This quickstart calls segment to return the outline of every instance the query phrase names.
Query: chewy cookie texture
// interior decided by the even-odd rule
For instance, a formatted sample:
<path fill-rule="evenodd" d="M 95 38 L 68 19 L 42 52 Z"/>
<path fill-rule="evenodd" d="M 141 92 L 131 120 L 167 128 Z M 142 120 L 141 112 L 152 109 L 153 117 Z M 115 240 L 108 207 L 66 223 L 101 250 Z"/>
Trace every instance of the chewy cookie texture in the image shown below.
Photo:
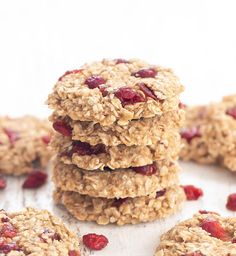
<path fill-rule="evenodd" d="M 31 116 L 25 116 L 20 118 L 0 117 L 0 173 L 16 175 L 19 175 L 31 172 L 38 163 L 41 167 L 45 167 L 52 155 L 52 154 L 48 147 L 50 140 L 52 132 L 49 122 L 45 120 L 41 120 L 35 117 Z"/>
<path fill-rule="evenodd" d="M 232 171 L 236 171 L 236 132 L 235 134 L 236 126 L 236 95 L 224 97 L 222 101 L 218 103 L 213 103 L 206 106 L 186 107 L 186 121 L 185 126 L 181 133 L 183 144 L 181 152 L 181 158 L 184 160 L 193 160 L 197 162 L 205 164 L 218 163 L 226 167 Z"/>
<path fill-rule="evenodd" d="M 200 211 L 200 213 L 195 215 L 190 219 L 185 221 L 178 224 L 173 228 L 161 237 L 160 244 L 156 251 L 155 256 L 220 256 L 231 256 L 236 255 L 236 245 L 235 241 L 236 239 L 235 235 L 236 227 L 236 218 L 231 217 L 225 218 L 220 216 L 216 213 L 209 212 L 205 211 Z"/>
<path fill-rule="evenodd" d="M 45 210 L 37 210 L 32 208 L 28 208 L 20 212 L 8 213 L 3 210 L 0 211 L 0 228 L 1 232 L 0 251 L 0 255 L 19 256 L 29 255 L 30 256 L 69 256 L 80 256 L 79 239 L 76 234 L 68 230 L 62 222 L 62 221 Z"/>
<path fill-rule="evenodd" d="M 74 216 L 80 220 L 89 221 L 94 221 L 102 225 L 113 223 L 120 225 L 151 221 L 162 218 L 174 213 L 180 208 L 185 198 L 183 190 L 180 186 L 178 177 L 179 167 L 177 161 L 180 148 L 180 139 L 179 130 L 183 123 L 185 113 L 179 106 L 179 95 L 184 88 L 171 70 L 157 66 L 138 60 L 114 59 L 116 60 L 104 60 L 90 64 L 86 64 L 79 69 L 66 72 L 58 81 L 48 99 L 49 106 L 54 111 L 50 118 L 56 133 L 53 137 L 50 146 L 57 153 L 53 173 L 53 180 L 56 188 L 54 194 L 55 201 L 63 205 Z"/>

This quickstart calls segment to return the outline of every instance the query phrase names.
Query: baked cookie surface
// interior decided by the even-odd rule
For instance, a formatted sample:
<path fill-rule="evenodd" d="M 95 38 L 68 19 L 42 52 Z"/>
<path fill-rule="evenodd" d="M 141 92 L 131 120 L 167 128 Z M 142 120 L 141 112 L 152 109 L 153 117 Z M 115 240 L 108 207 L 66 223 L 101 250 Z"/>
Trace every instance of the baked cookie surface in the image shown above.
<path fill-rule="evenodd" d="M 200 211 L 203 213 L 194 215 L 192 219 L 187 220 L 178 224 L 173 228 L 161 237 L 160 244 L 154 256 L 219 256 L 230 256 L 236 255 L 236 246 L 235 242 L 236 226 L 236 218 L 226 218 L 222 217 L 215 213 L 205 212 L 207 211 Z"/>
<path fill-rule="evenodd" d="M 186 107 L 186 119 L 185 128 L 181 131 L 183 144 L 180 156 L 184 160 L 193 160 L 197 162 L 205 164 L 218 163 L 226 167 L 232 171 L 236 171 L 236 132 L 235 134 L 236 126 L 236 95 L 224 97 L 220 103 L 214 103 L 207 106 Z"/>
<path fill-rule="evenodd" d="M 54 135 L 51 145 L 52 149 L 58 154 L 58 158 L 65 164 L 72 164 L 76 165 L 80 168 L 87 170 L 94 170 L 98 169 L 103 170 L 106 166 L 112 169 L 125 168 L 140 166 L 151 164 L 155 161 L 168 160 L 174 160 L 178 157 L 180 145 L 180 137 L 177 131 L 173 131 L 162 135 L 159 142 L 155 145 L 143 146 L 128 146 L 124 145 L 112 146 L 106 146 L 103 144 L 98 144 L 92 147 L 90 144 L 79 141 L 73 141 L 68 137 L 63 136 L 59 134 Z"/>
<path fill-rule="evenodd" d="M 26 255 L 31 256 L 80 256 L 79 239 L 76 234 L 68 230 L 62 222 L 62 221 L 45 210 L 37 210 L 32 208 L 28 208 L 20 212 L 8 213 L 3 210 L 0 211 L 0 228 L 1 232 L 0 245 L 0 255 L 17 256 L 22 256 Z"/>
<path fill-rule="evenodd" d="M 104 60 L 83 65 L 80 69 L 66 72 L 57 82 L 52 93 L 48 96 L 48 103 L 49 107 L 57 111 L 59 115 L 63 116 L 68 115 L 74 120 L 87 121 L 91 121 L 105 125 L 111 125 L 116 122 L 121 125 L 127 124 L 131 119 L 149 118 L 157 115 L 161 116 L 165 112 L 176 109 L 179 103 L 178 96 L 184 89 L 177 78 L 170 69 L 154 66 L 140 60 L 133 59 L 128 61 L 112 60 Z"/>
<path fill-rule="evenodd" d="M 35 164 L 39 164 L 41 167 L 45 167 L 52 155 L 52 153 L 48 145 L 50 141 L 52 130 L 48 121 L 39 119 L 35 117 L 31 116 L 25 116 L 18 118 L 0 117 L 0 173 L 19 175 L 31 172 Z"/>
<path fill-rule="evenodd" d="M 63 117 L 58 116 L 56 112 L 49 118 L 53 123 L 55 127 L 59 132 L 67 134 L 71 134 L 72 140 L 78 140 L 89 143 L 91 145 L 103 144 L 107 146 L 117 146 L 121 144 L 128 146 L 135 146 L 133 145 L 145 146 L 155 144 L 159 142 L 164 133 L 168 131 L 168 130 L 177 129 L 183 125 L 185 114 L 183 110 L 179 109 L 177 110 L 168 112 L 161 117 L 143 118 L 138 120 L 134 120 L 130 121 L 127 125 L 119 125 L 116 123 L 110 126 L 102 126 L 98 123 L 92 122 L 74 121 L 67 116 Z"/>
<path fill-rule="evenodd" d="M 144 196 L 155 194 L 157 190 L 161 190 L 168 187 L 178 184 L 179 167 L 177 163 L 158 162 L 143 168 L 125 169 L 108 170 L 102 171 L 97 170 L 93 171 L 85 171 L 73 165 L 66 165 L 57 161 L 55 164 L 53 171 L 53 181 L 56 187 L 64 191 L 72 191 L 93 197 L 118 198 L 122 198 Z"/>
<path fill-rule="evenodd" d="M 136 224 L 142 222 L 148 222 L 167 217 L 176 212 L 181 208 L 182 204 L 185 199 L 185 195 L 182 188 L 176 185 L 165 189 L 161 191 L 157 191 L 155 195 L 149 196 L 131 198 L 119 199 L 94 198 L 74 192 L 62 191 L 58 188 L 54 193 L 54 198 L 57 203 L 64 205 L 69 212 L 76 218 L 79 220 L 88 221 L 94 221 L 101 225 L 105 225 L 110 223 L 114 223 L 118 225 L 131 224 Z"/>

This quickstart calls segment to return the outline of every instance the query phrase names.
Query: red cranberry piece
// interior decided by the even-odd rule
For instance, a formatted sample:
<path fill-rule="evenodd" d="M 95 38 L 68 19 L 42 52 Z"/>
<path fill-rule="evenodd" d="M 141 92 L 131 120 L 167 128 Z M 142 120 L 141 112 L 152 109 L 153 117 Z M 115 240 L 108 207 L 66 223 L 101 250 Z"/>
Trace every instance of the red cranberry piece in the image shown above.
<path fill-rule="evenodd" d="M 157 172 L 157 168 L 156 164 L 151 164 L 149 165 L 137 167 L 132 167 L 133 170 L 138 173 L 143 175 L 150 176 L 156 173 Z"/>
<path fill-rule="evenodd" d="M 20 139 L 19 133 L 16 131 L 10 130 L 12 129 L 4 128 L 4 131 L 5 133 L 8 137 L 10 143 L 12 144 L 19 139 Z"/>
<path fill-rule="evenodd" d="M 192 185 L 185 185 L 187 186 L 183 186 L 183 188 L 187 198 L 187 200 L 198 200 L 199 197 L 203 196 L 203 192 L 202 189 L 196 187 Z"/>
<path fill-rule="evenodd" d="M 236 238 L 233 238 L 231 242 L 234 243 L 236 243 Z"/>
<path fill-rule="evenodd" d="M 67 71 L 57 80 L 60 81 L 66 76 L 70 74 L 74 74 L 79 73 L 83 70 L 81 69 L 74 69 L 76 70 Z"/>
<path fill-rule="evenodd" d="M 128 199 L 126 198 L 118 198 L 120 199 L 115 199 L 112 203 L 112 207 L 120 208 L 119 207 Z"/>
<path fill-rule="evenodd" d="M 0 236 L 6 238 L 12 238 L 16 236 L 17 232 L 16 230 L 11 223 L 7 222 L 5 223 L 4 223 L 0 229 Z"/>
<path fill-rule="evenodd" d="M 42 241 L 46 243 L 47 241 L 46 237 L 50 238 L 52 241 L 57 240 L 57 241 L 61 241 L 61 237 L 60 234 L 56 233 L 58 232 L 53 233 L 49 233 L 51 232 L 47 229 L 45 229 L 45 231 L 40 235 L 39 236 Z"/>
<path fill-rule="evenodd" d="M 156 74 L 157 76 L 157 71 L 153 68 L 144 68 L 146 69 L 142 69 L 136 72 L 132 73 L 132 76 L 144 78 L 155 78 Z"/>
<path fill-rule="evenodd" d="M 130 88 L 126 87 L 121 87 L 123 88 L 119 88 L 115 93 L 115 96 L 120 100 L 123 106 L 128 105 L 132 105 L 139 102 L 144 102 L 147 100 L 141 94 L 137 92 Z"/>
<path fill-rule="evenodd" d="M 45 144 L 49 144 L 51 139 L 51 136 L 49 135 L 45 135 L 41 137 L 42 140 Z"/>
<path fill-rule="evenodd" d="M 10 221 L 9 218 L 6 217 L 2 217 L 1 220 L 1 222 L 9 222 Z"/>
<path fill-rule="evenodd" d="M 62 120 L 58 120 L 54 122 L 53 125 L 54 130 L 55 130 L 61 134 L 68 137 L 72 135 L 72 128 L 67 123 Z"/>
<path fill-rule="evenodd" d="M 140 89 L 145 95 L 145 96 L 155 99 L 153 100 L 157 100 L 157 98 L 153 91 L 149 88 L 147 86 L 145 83 L 139 83 L 138 85 Z"/>
<path fill-rule="evenodd" d="M 92 250 L 100 250 L 106 247 L 108 243 L 108 239 L 103 235 L 99 235 L 92 233 L 88 234 L 83 236 L 83 242 L 85 246 Z"/>
<path fill-rule="evenodd" d="M 235 119 L 236 119 L 236 107 L 235 107 L 228 109 L 226 112 L 227 115 L 229 115 Z"/>
<path fill-rule="evenodd" d="M 185 104 L 181 102 L 179 102 L 179 108 L 181 109 L 185 109 L 186 108 L 186 104 Z"/>
<path fill-rule="evenodd" d="M 166 189 L 162 189 L 164 190 L 158 191 L 156 193 L 156 198 L 158 198 L 165 195 L 166 191 Z"/>
<path fill-rule="evenodd" d="M 129 63 L 129 61 L 121 58 L 120 58 L 113 60 L 117 63 L 115 64 L 128 63 Z"/>
<path fill-rule="evenodd" d="M 229 241 L 230 239 L 230 237 L 228 233 L 226 232 L 218 221 L 211 218 L 205 218 L 207 219 L 203 219 L 201 223 L 201 228 L 207 232 L 210 233 L 211 236 L 219 239 L 223 241 Z"/>
<path fill-rule="evenodd" d="M 0 244 L 0 253 L 4 253 L 5 255 L 11 252 L 12 251 L 20 251 L 20 249 L 18 245 L 14 242 L 8 243 L 4 242 Z"/>
<path fill-rule="evenodd" d="M 228 197 L 226 206 L 228 210 L 235 211 L 236 211 L 236 193 L 234 193 L 228 196 Z"/>
<path fill-rule="evenodd" d="M 72 145 L 72 149 L 67 153 L 66 154 L 67 156 L 71 156 L 75 153 L 82 156 L 89 155 L 96 155 L 104 153 L 106 153 L 106 150 L 105 145 L 101 144 L 96 144 L 98 145 L 93 146 L 88 143 L 79 141 L 74 141 Z"/>
<path fill-rule="evenodd" d="M 68 254 L 68 256 L 80 256 L 80 252 L 75 250 L 70 250 Z"/>
<path fill-rule="evenodd" d="M 181 137 L 186 140 L 187 140 L 188 143 L 190 143 L 192 139 L 196 138 L 197 137 L 201 137 L 201 135 L 200 131 L 198 127 L 194 127 L 192 128 L 186 129 L 181 132 Z"/>
<path fill-rule="evenodd" d="M 36 170 L 29 174 L 29 175 L 26 179 L 23 184 L 23 188 L 27 188 L 31 189 L 34 188 L 38 188 L 42 186 L 46 182 L 47 178 L 47 174 L 44 172 L 40 170 Z"/>
<path fill-rule="evenodd" d="M 108 92 L 105 87 L 100 87 L 102 86 L 99 87 L 101 94 L 102 92 L 103 97 L 107 96 L 108 94 Z"/>
<path fill-rule="evenodd" d="M 85 80 L 85 84 L 88 85 L 89 88 L 92 89 L 99 88 L 100 85 L 105 84 L 106 80 L 105 82 L 105 79 L 100 76 L 92 75 L 94 76 L 89 77 Z"/>
<path fill-rule="evenodd" d="M 7 183 L 6 179 L 2 176 L 0 174 L 0 190 L 5 188 Z"/>
<path fill-rule="evenodd" d="M 203 210 L 199 210 L 199 213 L 202 214 L 213 214 L 221 216 L 219 215 L 221 214 L 215 213 L 217 212 Z"/>

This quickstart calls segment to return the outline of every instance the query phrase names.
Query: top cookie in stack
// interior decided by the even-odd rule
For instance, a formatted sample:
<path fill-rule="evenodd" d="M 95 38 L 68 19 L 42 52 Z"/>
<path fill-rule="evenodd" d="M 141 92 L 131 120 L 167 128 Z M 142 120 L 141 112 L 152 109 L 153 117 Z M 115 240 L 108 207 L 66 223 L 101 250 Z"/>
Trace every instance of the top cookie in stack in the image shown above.
<path fill-rule="evenodd" d="M 184 198 L 182 190 L 178 184 L 178 165 L 176 161 L 178 157 L 180 142 L 178 131 L 182 123 L 184 114 L 179 107 L 179 94 L 184 90 L 178 79 L 171 70 L 157 66 L 150 65 L 140 60 L 129 60 L 117 59 L 115 60 L 105 60 L 84 65 L 81 69 L 66 72 L 58 81 L 48 99 L 48 104 L 54 111 L 51 117 L 54 129 L 59 133 L 54 136 L 51 144 L 58 154 L 54 170 L 54 181 L 57 188 L 54 197 L 79 219 L 88 220 L 95 220 L 100 224 L 106 224 L 110 222 L 121 224 L 152 220 L 166 216 L 176 210 Z M 122 203 L 116 203 L 122 197 Z M 134 210 L 127 211 L 127 207 Z"/>

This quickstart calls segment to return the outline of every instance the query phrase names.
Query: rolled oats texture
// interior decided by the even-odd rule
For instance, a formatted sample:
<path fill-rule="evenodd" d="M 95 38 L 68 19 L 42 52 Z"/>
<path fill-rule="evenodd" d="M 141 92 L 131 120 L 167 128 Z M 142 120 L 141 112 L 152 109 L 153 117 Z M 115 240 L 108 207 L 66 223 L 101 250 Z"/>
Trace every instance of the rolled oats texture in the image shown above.
<path fill-rule="evenodd" d="M 170 69 L 151 65 L 143 61 L 134 59 L 126 63 L 117 64 L 116 61 L 105 60 L 85 65 L 81 67 L 81 71 L 76 73 L 71 73 L 61 78 L 55 85 L 53 91 L 49 96 L 47 101 L 50 108 L 57 111 L 60 116 L 70 116 L 73 120 L 88 121 L 93 121 L 105 125 L 111 125 L 116 122 L 121 125 L 127 124 L 131 119 L 149 118 L 157 115 L 160 116 L 164 113 L 178 108 L 179 100 L 179 94 L 183 91 L 183 87 L 177 78 Z M 143 83 L 155 94 L 156 99 L 149 97 L 144 102 L 140 102 L 123 106 L 121 101 L 115 95 L 116 91 L 123 87 L 128 87 L 140 95 L 145 96 L 138 84 Z M 108 94 L 104 96 L 99 88 L 91 89 L 85 83 L 86 79 L 94 75 L 102 77 L 105 81 L 102 88 L 106 90 Z M 145 68 L 151 68 L 157 71 L 156 77 L 143 78 L 134 76 L 133 73 Z"/>
<path fill-rule="evenodd" d="M 37 162 L 41 167 L 45 167 L 52 155 L 52 152 L 48 146 L 49 141 L 52 133 L 52 130 L 48 121 L 39 119 L 33 116 L 25 116 L 17 118 L 0 117 L 0 173 L 10 174 L 15 175 L 19 175 L 31 172 Z"/>

